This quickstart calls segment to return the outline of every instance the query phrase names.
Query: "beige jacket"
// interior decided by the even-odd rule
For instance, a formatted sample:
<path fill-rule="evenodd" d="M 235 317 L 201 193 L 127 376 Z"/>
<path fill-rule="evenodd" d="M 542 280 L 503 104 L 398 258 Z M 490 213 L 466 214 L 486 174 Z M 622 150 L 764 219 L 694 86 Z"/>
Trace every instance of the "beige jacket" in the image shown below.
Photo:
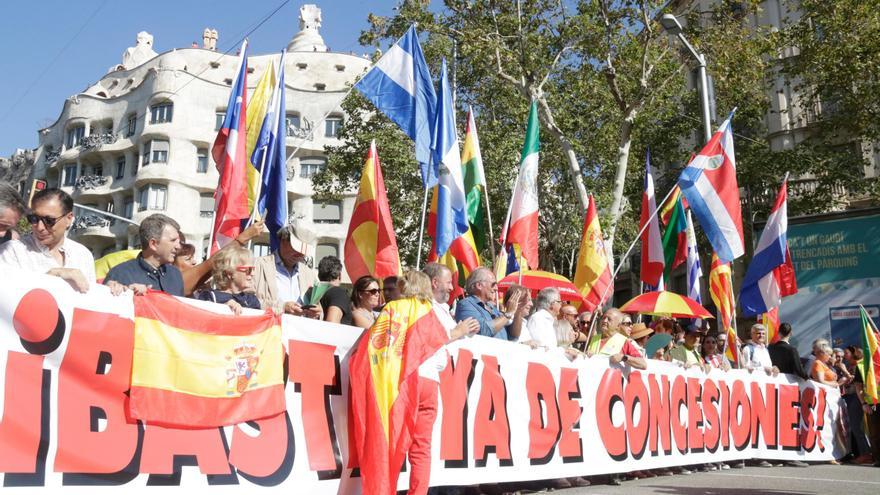
<path fill-rule="evenodd" d="M 274 254 L 264 256 L 260 257 L 255 260 L 254 280 L 255 292 L 263 308 L 266 309 L 270 308 L 279 313 L 283 312 L 283 308 L 285 301 L 278 300 L 277 273 Z M 299 283 L 301 294 L 305 295 L 306 291 L 317 281 L 317 271 L 309 267 L 303 262 L 298 263 Z"/>

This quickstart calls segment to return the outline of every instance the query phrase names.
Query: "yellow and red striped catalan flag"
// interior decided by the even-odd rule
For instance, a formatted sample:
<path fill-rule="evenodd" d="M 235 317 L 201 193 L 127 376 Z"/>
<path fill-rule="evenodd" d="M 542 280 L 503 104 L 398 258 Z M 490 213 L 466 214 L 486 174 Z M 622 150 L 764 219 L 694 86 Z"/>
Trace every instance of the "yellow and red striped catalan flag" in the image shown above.
<path fill-rule="evenodd" d="M 275 415 L 286 409 L 283 384 L 283 355 L 280 318 L 270 312 L 255 316 L 222 314 L 187 303 L 161 292 L 151 292 L 144 296 L 135 297 L 135 333 L 131 380 L 130 403 L 130 416 L 150 423 L 179 427 L 204 428 L 231 425 Z"/>
<path fill-rule="evenodd" d="M 739 364 L 739 350 L 736 331 L 733 327 L 734 307 L 730 263 L 721 263 L 716 253 L 713 252 L 709 282 L 710 295 L 717 309 L 719 335 L 726 335 L 727 339 L 725 354 L 728 360 L 735 364 Z"/>
<path fill-rule="evenodd" d="M 780 337 L 779 332 L 780 319 L 779 318 L 779 307 L 774 307 L 767 312 L 762 314 L 762 323 L 765 327 L 767 331 L 767 343 L 772 344 L 778 342 Z"/>

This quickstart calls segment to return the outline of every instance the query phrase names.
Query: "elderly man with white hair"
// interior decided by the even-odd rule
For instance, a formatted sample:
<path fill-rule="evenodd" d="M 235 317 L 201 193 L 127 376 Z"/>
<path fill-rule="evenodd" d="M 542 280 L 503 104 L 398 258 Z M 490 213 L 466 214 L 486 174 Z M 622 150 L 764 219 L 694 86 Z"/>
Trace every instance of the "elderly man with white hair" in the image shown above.
<path fill-rule="evenodd" d="M 535 311 L 529 319 L 517 340 L 522 343 L 532 343 L 536 346 L 551 349 L 557 347 L 557 337 L 554 324 L 558 317 L 562 305 L 558 289 L 553 287 L 547 287 L 538 292 L 535 302 Z"/>
<path fill-rule="evenodd" d="M 751 338 L 752 342 L 743 347 L 743 361 L 746 367 L 750 372 L 758 369 L 762 369 L 768 374 L 775 376 L 779 374 L 779 369 L 773 365 L 767 345 L 767 331 L 764 325 L 757 323 L 751 327 Z"/>

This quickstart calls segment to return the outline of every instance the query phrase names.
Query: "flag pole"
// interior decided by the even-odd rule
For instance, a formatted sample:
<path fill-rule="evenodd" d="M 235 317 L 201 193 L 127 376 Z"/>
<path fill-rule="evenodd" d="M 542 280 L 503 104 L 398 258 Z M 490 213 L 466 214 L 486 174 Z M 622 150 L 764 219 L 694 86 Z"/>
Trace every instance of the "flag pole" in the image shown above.
<path fill-rule="evenodd" d="M 425 190 L 422 208 L 421 212 L 421 216 L 419 234 L 417 245 L 417 256 L 416 269 L 419 269 L 421 266 L 421 246 L 424 234 L 424 229 L 429 189 L 426 186 Z"/>
<path fill-rule="evenodd" d="M 658 215 L 660 208 L 655 208 L 654 212 L 649 216 L 629 247 L 621 258 L 623 260 L 629 256 L 636 243 L 640 241 L 642 235 L 649 226 L 651 221 Z M 601 308 L 604 303 L 610 289 L 613 285 L 616 276 L 622 267 L 624 263 L 621 261 L 615 269 L 611 277 L 611 283 L 607 285 L 603 292 L 602 296 L 597 304 L 597 308 Z M 675 189 L 673 186 L 661 202 L 662 205 L 671 195 Z"/>
<path fill-rule="evenodd" d="M 257 185 L 257 189 L 254 199 L 254 203 L 251 215 L 245 227 L 246 228 L 253 224 L 258 213 L 262 216 L 262 212 L 258 212 L 258 207 L 259 197 L 262 191 L 263 177 L 265 170 L 266 157 L 268 153 L 264 152 L 261 157 L 260 172 L 260 180 Z M 283 65 L 286 52 L 286 49 L 282 50 L 278 65 L 278 71 L 275 77 L 279 77 L 283 70 Z M 276 136 L 276 139 L 282 140 L 286 139 L 286 136 Z M 286 116 L 275 115 L 275 119 L 285 118 Z M 284 92 L 284 87 L 279 89 Z M 276 81 L 276 90 L 278 90 L 277 83 Z M 274 125 L 275 129 L 277 129 L 277 125 Z"/>

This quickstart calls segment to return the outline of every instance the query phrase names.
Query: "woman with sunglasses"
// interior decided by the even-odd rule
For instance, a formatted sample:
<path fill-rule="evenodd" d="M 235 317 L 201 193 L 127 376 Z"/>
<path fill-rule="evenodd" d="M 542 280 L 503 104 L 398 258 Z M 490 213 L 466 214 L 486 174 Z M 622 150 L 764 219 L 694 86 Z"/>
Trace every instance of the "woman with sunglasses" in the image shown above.
<path fill-rule="evenodd" d="M 229 246 L 216 254 L 213 258 L 212 282 L 216 289 L 210 290 L 197 291 L 194 295 L 196 299 L 211 301 L 229 306 L 235 315 L 240 315 L 242 308 L 261 309 L 261 305 L 254 291 L 253 273 L 254 269 L 252 253 L 242 246 Z"/>
<path fill-rule="evenodd" d="M 716 368 L 725 371 L 730 370 L 730 364 L 723 354 L 719 352 L 717 335 L 710 334 L 703 339 L 701 347 L 701 354 L 706 364 L 707 364 L 712 368 Z"/>
<path fill-rule="evenodd" d="M 353 286 L 351 297 L 352 324 L 357 327 L 366 328 L 371 327 L 375 320 L 378 313 L 374 310 L 379 306 L 380 290 L 378 280 L 370 276 L 363 276 L 356 280 Z"/>

